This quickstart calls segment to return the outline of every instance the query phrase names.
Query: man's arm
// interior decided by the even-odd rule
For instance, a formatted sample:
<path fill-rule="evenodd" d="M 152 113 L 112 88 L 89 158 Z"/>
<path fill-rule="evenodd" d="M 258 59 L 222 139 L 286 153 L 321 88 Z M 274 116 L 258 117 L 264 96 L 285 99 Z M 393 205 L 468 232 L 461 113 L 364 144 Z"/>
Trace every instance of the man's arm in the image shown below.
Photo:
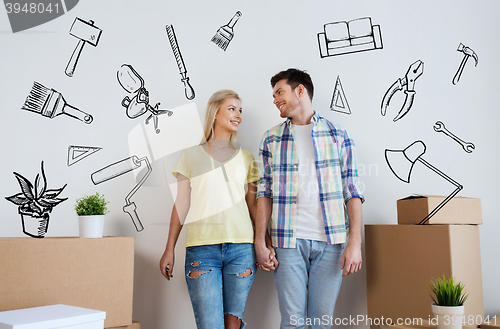
<path fill-rule="evenodd" d="M 362 238 L 361 234 L 362 224 L 362 205 L 361 199 L 357 197 L 350 198 L 346 203 L 349 222 L 349 236 L 347 244 L 341 257 L 341 262 L 340 267 L 343 271 L 342 276 L 344 277 L 360 270 L 362 265 L 362 257 L 361 246 Z"/>

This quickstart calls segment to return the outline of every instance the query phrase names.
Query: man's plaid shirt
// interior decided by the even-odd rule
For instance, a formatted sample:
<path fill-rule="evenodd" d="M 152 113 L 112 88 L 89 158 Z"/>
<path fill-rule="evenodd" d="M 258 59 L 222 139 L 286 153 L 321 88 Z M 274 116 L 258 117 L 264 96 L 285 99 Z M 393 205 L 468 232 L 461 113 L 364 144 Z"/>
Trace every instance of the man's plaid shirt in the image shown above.
<path fill-rule="evenodd" d="M 365 202 L 359 185 L 354 143 L 345 129 L 333 124 L 324 118 L 315 113 L 311 120 L 313 124 L 312 135 L 321 206 L 328 244 L 346 243 L 346 234 L 349 224 L 345 203 L 354 196 Z M 267 197 L 273 200 L 270 234 L 275 247 L 288 248 L 295 248 L 296 244 L 295 234 L 297 217 L 297 203 L 299 171 L 298 154 L 294 144 L 291 122 L 288 118 L 285 122 L 272 128 L 265 133 L 262 139 L 259 150 L 259 176 L 257 197 Z"/>

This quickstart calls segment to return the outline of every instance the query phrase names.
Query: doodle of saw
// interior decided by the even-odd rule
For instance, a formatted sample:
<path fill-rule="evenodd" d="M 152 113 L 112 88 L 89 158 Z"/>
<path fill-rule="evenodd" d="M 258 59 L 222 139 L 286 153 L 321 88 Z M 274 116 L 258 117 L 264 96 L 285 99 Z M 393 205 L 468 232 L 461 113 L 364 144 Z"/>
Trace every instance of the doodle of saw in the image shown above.
<path fill-rule="evenodd" d="M 381 114 L 385 116 L 387 108 L 394 94 L 398 91 L 404 90 L 405 95 L 405 100 L 401 109 L 397 115 L 393 120 L 395 122 L 404 117 L 410 110 L 413 104 L 415 94 L 414 85 L 415 87 L 415 82 L 423 73 L 423 68 L 424 64 L 421 60 L 417 60 L 417 61 L 411 64 L 406 74 L 403 78 L 398 78 L 390 88 L 386 92 L 383 98 L 381 106 Z"/>

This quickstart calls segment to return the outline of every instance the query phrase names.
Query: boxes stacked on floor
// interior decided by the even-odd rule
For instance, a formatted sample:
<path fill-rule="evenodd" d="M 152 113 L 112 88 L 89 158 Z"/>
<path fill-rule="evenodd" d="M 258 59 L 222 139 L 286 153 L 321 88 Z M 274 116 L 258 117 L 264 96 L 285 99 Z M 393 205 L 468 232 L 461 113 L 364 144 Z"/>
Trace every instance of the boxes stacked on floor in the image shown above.
<path fill-rule="evenodd" d="M 81 329 L 103 329 L 106 312 L 60 304 L 58 305 L 53 305 L 15 310 L 0 312 L 0 329 Z"/>
<path fill-rule="evenodd" d="M 26 238 L 0 238 L 0 312 L 58 304 L 62 304 L 106 312 L 104 328 L 132 326 L 134 256 L 134 237 L 109 237 L 90 239 L 82 239 L 77 237 L 53 238 L 46 237 L 42 239 Z"/>
<path fill-rule="evenodd" d="M 368 316 L 377 325 L 383 318 L 384 322 L 389 318 L 394 324 L 399 319 L 408 319 L 419 318 L 425 320 L 433 319 L 429 283 L 432 278 L 453 277 L 464 284 L 469 296 L 464 305 L 466 318 L 471 317 L 484 319 L 484 311 L 479 231 L 478 224 L 482 224 L 482 218 L 480 200 L 471 198 L 455 197 L 442 208 L 424 225 L 416 225 L 443 201 L 445 197 L 427 196 L 412 196 L 397 201 L 398 225 L 365 225 L 365 238 L 367 282 Z"/>

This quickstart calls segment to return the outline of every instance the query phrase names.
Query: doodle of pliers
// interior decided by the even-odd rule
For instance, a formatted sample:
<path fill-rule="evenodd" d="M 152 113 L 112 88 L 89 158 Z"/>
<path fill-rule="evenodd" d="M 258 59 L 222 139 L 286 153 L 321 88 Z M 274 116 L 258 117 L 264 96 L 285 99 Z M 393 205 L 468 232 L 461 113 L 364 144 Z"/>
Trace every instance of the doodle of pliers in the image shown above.
<path fill-rule="evenodd" d="M 386 92 L 383 98 L 381 106 L 381 114 L 385 116 L 387 108 L 393 95 L 398 91 L 404 90 L 404 92 L 406 95 L 404 103 L 401 109 L 398 114 L 393 120 L 395 122 L 402 118 L 408 113 L 412 106 L 414 99 L 415 93 L 414 87 L 416 79 L 423 74 L 423 69 L 424 63 L 420 60 L 418 60 L 412 64 L 411 64 L 404 78 L 399 78 L 395 82 Z"/>

